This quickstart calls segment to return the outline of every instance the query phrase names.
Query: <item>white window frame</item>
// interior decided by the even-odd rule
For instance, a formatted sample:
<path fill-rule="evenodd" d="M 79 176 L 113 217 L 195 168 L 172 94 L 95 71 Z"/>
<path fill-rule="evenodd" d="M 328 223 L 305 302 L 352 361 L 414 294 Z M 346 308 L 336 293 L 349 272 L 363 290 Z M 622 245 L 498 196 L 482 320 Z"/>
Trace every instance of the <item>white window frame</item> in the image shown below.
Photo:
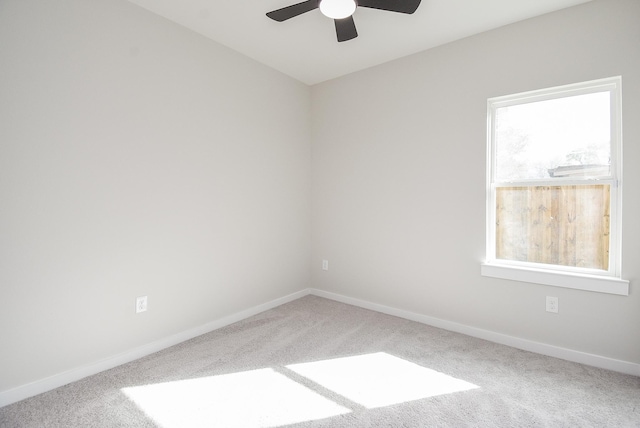
<path fill-rule="evenodd" d="M 488 118 L 487 133 L 486 226 L 486 257 L 481 266 L 481 274 L 485 276 L 562 287 L 622 295 L 629 295 L 629 281 L 621 279 L 621 259 L 622 247 L 621 243 L 622 183 L 622 127 L 621 76 L 608 78 L 487 99 Z M 528 180 L 496 183 L 494 176 L 496 167 L 494 136 L 494 120 L 496 109 L 508 106 L 592 93 L 609 91 L 611 103 L 611 163 L 610 176 L 605 178 L 589 179 L 555 178 L 551 180 Z M 588 184 L 610 184 L 610 225 L 609 262 L 608 271 L 556 265 L 552 265 L 496 259 L 496 188 L 500 186 L 550 186 Z"/>

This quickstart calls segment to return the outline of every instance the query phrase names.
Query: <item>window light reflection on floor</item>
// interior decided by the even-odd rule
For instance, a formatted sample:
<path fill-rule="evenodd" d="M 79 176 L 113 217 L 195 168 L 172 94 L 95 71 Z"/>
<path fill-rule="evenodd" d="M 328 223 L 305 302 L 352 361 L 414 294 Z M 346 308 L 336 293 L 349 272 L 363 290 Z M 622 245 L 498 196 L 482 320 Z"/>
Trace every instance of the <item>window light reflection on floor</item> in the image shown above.
<path fill-rule="evenodd" d="M 385 353 L 381 352 L 371 354 L 327 360 L 309 363 L 289 365 L 287 368 L 353 401 L 370 409 L 446 394 L 479 388 L 478 386 L 452 377 Z"/>
<path fill-rule="evenodd" d="M 351 412 L 346 408 L 342 407 L 272 369 L 261 369 L 238 373 L 126 388 L 122 390 L 132 401 L 160 426 L 164 428 L 234 427 L 251 428 L 266 428 L 326 418 Z"/>
<path fill-rule="evenodd" d="M 385 353 L 380 352 L 370 354 L 324 360 L 315 362 L 289 365 L 281 372 L 268 368 L 221 375 L 132 387 L 123 388 L 122 392 L 161 428 L 235 427 L 250 428 L 268 428 L 329 418 L 365 408 L 370 409 L 408 402 L 435 396 L 479 388 L 480 387 Z M 288 369 L 344 397 L 358 405 L 351 409 L 338 404 L 287 376 Z"/>

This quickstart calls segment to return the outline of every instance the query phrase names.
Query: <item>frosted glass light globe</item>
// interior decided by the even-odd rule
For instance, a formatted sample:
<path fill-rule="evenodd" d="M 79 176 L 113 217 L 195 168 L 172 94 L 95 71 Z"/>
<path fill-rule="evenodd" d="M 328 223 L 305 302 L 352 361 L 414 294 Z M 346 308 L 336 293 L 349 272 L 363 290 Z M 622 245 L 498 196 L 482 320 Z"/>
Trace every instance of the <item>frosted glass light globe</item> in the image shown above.
<path fill-rule="evenodd" d="M 356 8 L 356 4 L 354 0 L 321 0 L 319 7 L 322 13 L 326 16 L 333 19 L 342 19 L 350 16 L 354 13 Z"/>

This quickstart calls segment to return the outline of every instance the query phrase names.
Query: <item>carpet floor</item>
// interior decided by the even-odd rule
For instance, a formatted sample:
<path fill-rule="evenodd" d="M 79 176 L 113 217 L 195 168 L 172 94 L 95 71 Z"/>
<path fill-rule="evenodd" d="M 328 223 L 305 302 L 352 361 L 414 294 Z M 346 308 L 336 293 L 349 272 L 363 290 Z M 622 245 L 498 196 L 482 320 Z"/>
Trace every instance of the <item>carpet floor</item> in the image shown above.
<path fill-rule="evenodd" d="M 161 427 L 165 428 L 232 427 L 254 428 L 279 427 L 640 427 L 640 378 L 536 354 L 313 296 L 300 299 L 146 357 L 0 409 L 0 427 Z"/>

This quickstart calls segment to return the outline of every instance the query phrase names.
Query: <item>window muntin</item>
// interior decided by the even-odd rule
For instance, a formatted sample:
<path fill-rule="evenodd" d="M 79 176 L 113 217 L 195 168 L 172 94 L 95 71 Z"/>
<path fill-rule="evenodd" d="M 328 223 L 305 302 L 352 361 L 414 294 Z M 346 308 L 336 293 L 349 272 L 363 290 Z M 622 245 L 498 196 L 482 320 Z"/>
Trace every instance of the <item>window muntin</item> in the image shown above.
<path fill-rule="evenodd" d="M 542 270 L 553 273 L 620 277 L 620 199 L 621 153 L 620 78 L 616 77 L 488 100 L 487 254 L 482 273 L 502 271 L 506 268 L 523 268 L 530 272 Z M 541 283 L 558 285 L 555 280 Z M 514 274 L 503 276 L 512 279 Z"/>

